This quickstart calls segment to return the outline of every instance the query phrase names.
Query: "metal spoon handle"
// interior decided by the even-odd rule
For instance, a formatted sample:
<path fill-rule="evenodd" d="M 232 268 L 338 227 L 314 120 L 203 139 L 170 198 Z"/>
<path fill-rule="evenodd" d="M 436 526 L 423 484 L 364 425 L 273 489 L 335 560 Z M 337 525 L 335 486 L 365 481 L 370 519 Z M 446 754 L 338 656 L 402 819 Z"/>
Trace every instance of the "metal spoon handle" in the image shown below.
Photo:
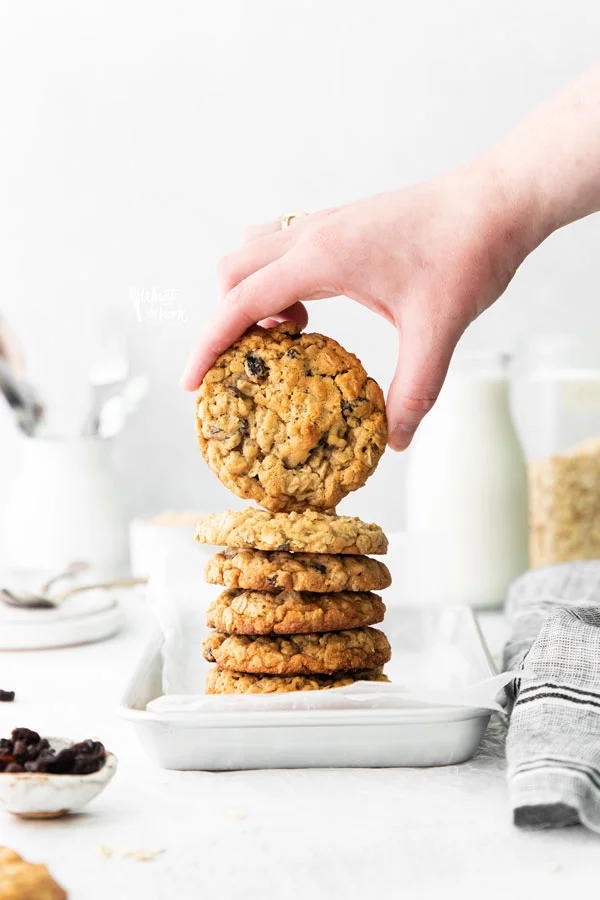
<path fill-rule="evenodd" d="M 52 586 L 58 582 L 72 577 L 85 571 L 89 568 L 89 563 L 82 561 L 73 561 L 65 571 L 53 576 L 41 587 L 40 592 L 42 595 L 46 595 Z"/>
<path fill-rule="evenodd" d="M 143 578 L 123 578 L 110 581 L 78 586 L 63 592 L 54 599 L 54 603 L 58 605 L 68 598 L 75 595 L 86 591 L 100 589 L 109 589 L 119 587 L 130 587 L 147 583 L 147 579 Z"/>

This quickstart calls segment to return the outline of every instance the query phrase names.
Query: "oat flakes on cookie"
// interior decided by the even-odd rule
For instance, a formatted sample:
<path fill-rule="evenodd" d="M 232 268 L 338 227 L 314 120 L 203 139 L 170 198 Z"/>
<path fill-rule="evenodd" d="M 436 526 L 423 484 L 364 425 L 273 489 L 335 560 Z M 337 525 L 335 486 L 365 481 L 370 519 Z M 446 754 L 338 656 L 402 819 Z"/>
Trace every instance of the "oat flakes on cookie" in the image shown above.
<path fill-rule="evenodd" d="M 197 434 L 203 457 L 222 483 L 240 497 L 250 499 L 273 511 L 300 511 L 309 507 L 321 510 L 333 509 L 344 496 L 362 486 L 374 471 L 388 441 L 384 397 L 377 383 L 368 377 L 360 361 L 332 339 L 316 333 L 302 334 L 296 324 L 287 322 L 270 329 L 255 326 L 223 353 L 206 375 L 197 395 Z"/>
<path fill-rule="evenodd" d="M 375 593 L 363 592 L 318 593 L 290 591 L 273 592 L 237 589 L 233 588 L 225 591 L 211 603 L 207 611 L 206 624 L 222 633 L 255 635 L 278 634 L 282 635 L 347 630 L 375 624 L 382 621 L 385 613 L 385 605 Z"/>
<path fill-rule="evenodd" d="M 389 642 L 383 633 L 375 628 L 366 627 L 320 634 L 298 634 L 286 636 L 270 635 L 255 637 L 244 635 L 229 635 L 217 632 L 210 633 L 203 644 L 204 657 L 210 662 L 215 662 L 221 668 L 253 674 L 290 675 L 331 674 L 343 671 L 378 668 L 390 660 L 391 652 Z"/>
<path fill-rule="evenodd" d="M 226 546 L 241 549 L 255 549 L 269 551 L 276 551 L 358 555 L 369 554 L 379 555 L 387 553 L 388 541 L 380 527 L 375 524 L 366 524 L 356 517 L 339 516 L 308 510 L 304 512 L 278 513 L 250 508 L 243 510 L 209 514 L 199 520 L 195 536 L 200 543 Z"/>
<path fill-rule="evenodd" d="M 391 576 L 386 566 L 380 561 L 364 556 L 279 552 L 229 548 L 210 558 L 204 571 L 206 581 L 213 584 L 220 584 L 226 587 L 259 590 L 287 590 L 321 592 L 362 591 L 383 590 L 391 584 Z"/>
<path fill-rule="evenodd" d="M 255 675 L 222 669 L 215 666 L 206 675 L 206 694 L 261 694 L 316 690 L 326 690 L 351 684 L 357 681 L 370 681 L 387 682 L 388 678 L 383 673 L 381 667 L 375 669 L 352 672 L 343 672 L 338 675 L 288 676 L 266 675 Z"/>

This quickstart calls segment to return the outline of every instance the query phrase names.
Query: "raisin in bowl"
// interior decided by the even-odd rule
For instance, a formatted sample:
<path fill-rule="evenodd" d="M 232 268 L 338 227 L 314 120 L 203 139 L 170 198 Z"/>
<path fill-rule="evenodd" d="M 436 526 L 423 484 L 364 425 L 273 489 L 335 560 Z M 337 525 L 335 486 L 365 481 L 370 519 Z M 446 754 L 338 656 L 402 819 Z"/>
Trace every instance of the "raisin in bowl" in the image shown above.
<path fill-rule="evenodd" d="M 0 739 L 0 808 L 12 814 L 26 818 L 55 818 L 83 808 L 102 791 L 114 775 L 117 765 L 116 756 L 106 751 L 101 742 L 89 740 L 76 743 L 60 738 L 42 738 L 38 733 L 26 728 L 14 729 L 10 739 Z"/>

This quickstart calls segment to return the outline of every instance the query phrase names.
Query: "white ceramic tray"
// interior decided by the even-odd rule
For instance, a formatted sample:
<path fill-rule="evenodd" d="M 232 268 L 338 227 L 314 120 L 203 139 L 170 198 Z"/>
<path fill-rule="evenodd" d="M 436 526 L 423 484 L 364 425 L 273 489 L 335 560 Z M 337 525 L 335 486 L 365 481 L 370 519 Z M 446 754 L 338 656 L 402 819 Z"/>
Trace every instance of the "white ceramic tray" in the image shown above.
<path fill-rule="evenodd" d="M 385 709 L 341 709 L 193 712 L 147 712 L 147 703 L 162 695 L 162 663 L 158 639 L 146 651 L 122 699 L 121 714 L 132 723 L 145 750 L 162 768 L 210 771 L 267 768 L 438 766 L 464 762 L 476 752 L 490 717 L 490 711 L 460 707 L 423 705 L 417 708 Z M 444 689 L 464 686 L 495 675 L 493 663 L 471 609 L 459 607 L 444 609 L 390 609 L 386 617 L 385 630 L 392 635 L 393 661 L 385 668 L 393 681 Z"/>

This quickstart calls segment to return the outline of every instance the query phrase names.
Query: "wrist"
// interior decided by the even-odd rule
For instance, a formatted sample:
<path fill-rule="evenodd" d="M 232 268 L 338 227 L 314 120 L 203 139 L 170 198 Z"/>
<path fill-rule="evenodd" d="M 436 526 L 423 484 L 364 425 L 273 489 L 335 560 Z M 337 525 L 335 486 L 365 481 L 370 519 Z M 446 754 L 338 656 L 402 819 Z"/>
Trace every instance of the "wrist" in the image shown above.
<path fill-rule="evenodd" d="M 483 200 L 496 230 L 514 258 L 514 269 L 560 225 L 549 206 L 537 178 L 531 175 L 512 154 L 505 152 L 499 147 L 487 152 L 475 160 L 472 165 L 483 194 Z"/>

